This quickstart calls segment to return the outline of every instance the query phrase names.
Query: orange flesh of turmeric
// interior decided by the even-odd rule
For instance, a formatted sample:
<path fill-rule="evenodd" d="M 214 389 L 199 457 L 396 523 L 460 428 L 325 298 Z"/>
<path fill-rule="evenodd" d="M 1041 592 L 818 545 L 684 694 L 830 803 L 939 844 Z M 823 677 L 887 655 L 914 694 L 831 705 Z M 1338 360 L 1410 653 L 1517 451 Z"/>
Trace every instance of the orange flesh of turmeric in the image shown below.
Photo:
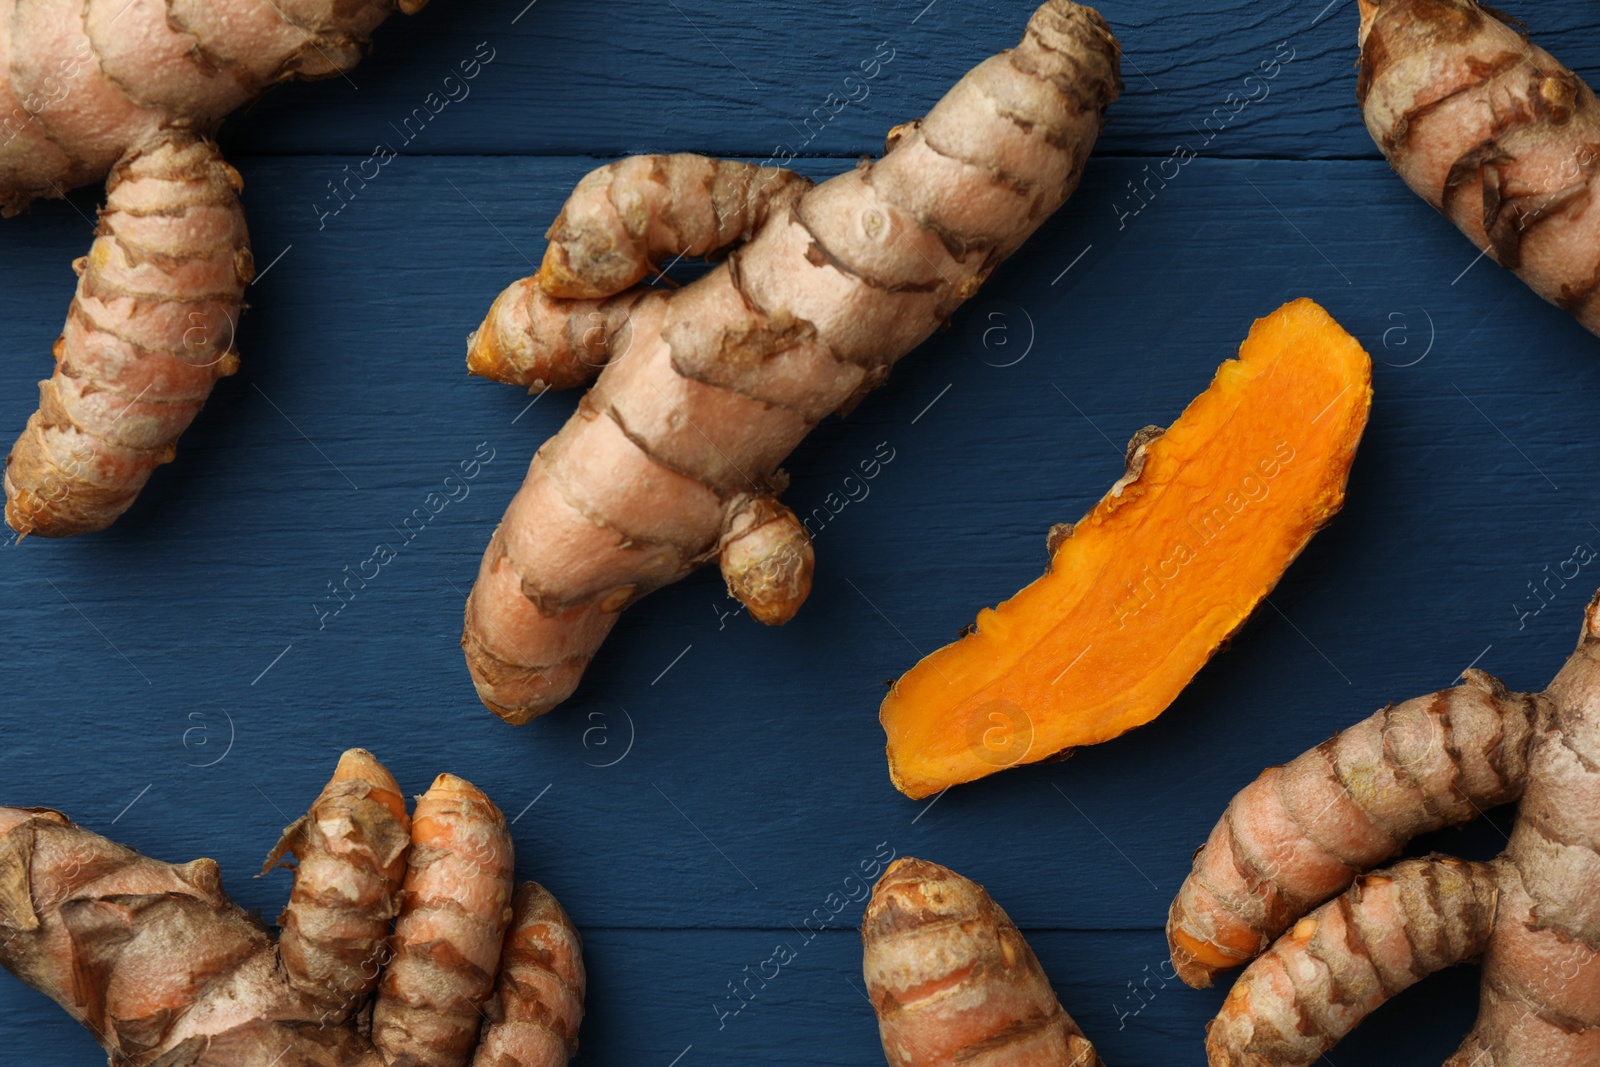
<path fill-rule="evenodd" d="M 881 708 L 891 777 L 899 790 L 915 798 L 1077 746 L 1105 741 L 1156 718 L 1249 615 L 1313 535 L 1341 508 L 1348 473 L 1371 406 L 1371 367 L 1368 355 L 1319 305 L 1303 297 L 1255 323 L 1237 358 L 1223 362 L 1211 384 L 1166 432 L 1129 453 L 1129 472 L 1056 547 L 1048 572 L 998 607 L 980 611 L 974 632 L 924 658 L 892 687 Z"/>

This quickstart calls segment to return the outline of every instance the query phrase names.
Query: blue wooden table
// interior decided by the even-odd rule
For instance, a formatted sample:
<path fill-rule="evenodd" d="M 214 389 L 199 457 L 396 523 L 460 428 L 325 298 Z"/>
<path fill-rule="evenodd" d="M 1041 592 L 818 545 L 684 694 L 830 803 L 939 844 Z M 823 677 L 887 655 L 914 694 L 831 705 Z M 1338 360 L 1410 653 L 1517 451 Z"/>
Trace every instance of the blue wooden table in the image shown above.
<path fill-rule="evenodd" d="M 1232 794 L 1266 764 L 1284 761 L 1386 702 L 1444 687 L 1473 663 L 1522 688 L 1541 688 L 1568 652 L 1600 569 L 1542 584 L 1600 541 L 1600 342 L 1486 259 L 1393 177 L 1367 137 L 1354 101 L 1355 4 L 1107 0 L 1101 7 L 1124 45 L 1125 89 L 1076 198 L 846 421 L 830 420 L 789 461 L 795 510 L 817 508 L 865 458 L 893 457 L 819 533 L 817 587 L 798 620 L 772 631 L 736 614 L 715 573 L 701 573 L 630 610 L 572 702 L 522 730 L 509 729 L 477 704 L 457 648 L 462 602 L 485 543 L 537 445 L 563 422 L 576 397 L 530 398 L 464 374 L 464 341 L 500 288 L 538 262 L 544 229 L 579 175 L 622 152 L 691 151 L 761 159 L 783 145 L 813 177 L 847 168 L 980 59 L 1017 39 L 1027 2 L 886 0 L 867 4 L 441 0 L 381 29 L 370 57 L 346 79 L 281 89 L 229 123 L 222 138 L 241 173 L 259 271 L 240 338 L 245 369 L 225 383 L 134 509 L 106 534 L 0 547 L 0 802 L 59 807 L 87 826 L 163 859 L 216 858 L 237 901 L 275 917 L 288 877 L 248 877 L 350 745 L 373 748 L 412 793 L 447 768 L 478 783 L 514 818 L 519 874 L 547 883 L 582 927 L 592 985 L 579 1062 L 594 1067 L 882 1064 L 860 973 L 858 864 L 886 850 L 940 861 L 983 883 L 1026 931 L 1064 1002 L 1114 1067 L 1203 1064 L 1202 1028 L 1225 994 L 1165 982 L 1163 917 L 1193 852 Z M 1343 514 L 1315 540 L 1255 618 L 1157 723 L 1061 763 L 1012 771 L 917 804 L 889 787 L 875 712 L 886 682 L 1042 569 L 1046 528 L 1079 517 L 1116 477 L 1131 432 L 1175 417 L 1260 315 L 1301 294 L 1322 302 L 1375 357 L 1375 404 Z M 0 224 L 1 426 L 21 428 L 74 286 L 69 261 L 88 249 L 95 190 Z M 1334 1052 L 1335 1063 L 1435 1064 L 1452 1051 L 1474 1014 L 1476 972 L 1465 967 L 1401 995 Z M 0 980 L 0 1059 L 38 1067 L 82 1067 L 102 1060 L 91 1039 L 44 997 Z M 324 597 L 466 459 L 481 473 L 335 616 Z M 1600 72 L 1600 33 L 1588 4 L 1505 2 L 1579 72 Z M 1418 844 L 1483 858 L 1500 847 L 1503 814 Z M 399 153 L 345 203 L 329 192 L 382 144 Z M 868 95 L 832 115 L 823 102 L 876 54 Z M 730 992 L 782 945 L 794 956 L 747 1001 Z M 1195 152 L 1151 197 L 1130 195 L 1182 142 Z M 465 90 L 444 85 L 465 60 L 480 64 Z M 1270 93 L 1241 86 L 1271 62 Z"/>

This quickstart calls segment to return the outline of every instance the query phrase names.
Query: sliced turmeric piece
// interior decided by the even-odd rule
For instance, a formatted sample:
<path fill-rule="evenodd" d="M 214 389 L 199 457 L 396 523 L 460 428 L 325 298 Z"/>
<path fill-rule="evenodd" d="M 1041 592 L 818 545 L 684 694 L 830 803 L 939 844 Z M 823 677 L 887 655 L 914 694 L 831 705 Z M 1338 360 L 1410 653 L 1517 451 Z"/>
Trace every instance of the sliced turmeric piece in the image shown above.
<path fill-rule="evenodd" d="M 1130 442 L 1126 473 L 1081 522 L 1051 530 L 1049 571 L 997 608 L 983 610 L 967 635 L 925 658 L 893 685 L 881 708 L 891 778 L 899 790 L 916 798 L 1017 765 L 1047 759 L 1073 747 L 1108 740 L 1156 718 L 1246 619 L 1308 542 L 1343 505 L 1346 479 L 1371 406 L 1371 363 L 1364 349 L 1322 307 L 1304 297 L 1255 322 L 1236 359 L 1223 362 L 1212 382 L 1169 429 L 1144 429 Z"/>

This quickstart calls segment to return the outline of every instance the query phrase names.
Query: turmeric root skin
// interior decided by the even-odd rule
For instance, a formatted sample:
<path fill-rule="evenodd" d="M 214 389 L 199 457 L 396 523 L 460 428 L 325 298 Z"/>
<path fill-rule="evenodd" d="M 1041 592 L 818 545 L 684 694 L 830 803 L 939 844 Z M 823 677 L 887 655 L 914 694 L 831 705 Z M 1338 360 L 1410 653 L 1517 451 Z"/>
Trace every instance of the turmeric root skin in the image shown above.
<path fill-rule="evenodd" d="M 385 970 L 372 1016 L 372 1040 L 387 1062 L 398 1067 L 466 1067 L 481 1027 L 481 1006 L 492 994 L 494 974 L 511 914 L 513 867 L 512 844 L 502 813 L 476 787 L 452 775 L 442 774 L 419 800 L 412 824 L 412 849 L 405 878 L 403 903 L 392 938 L 394 957 Z"/>
<path fill-rule="evenodd" d="M 1600 1052 L 1600 683 L 1600 599 L 1599 593 L 1587 607 L 1578 647 L 1542 695 L 1512 694 L 1482 672 L 1468 672 L 1467 685 L 1390 708 L 1263 778 L 1237 796 L 1195 863 L 1173 907 L 1168 936 L 1184 979 L 1199 985 L 1287 929 L 1239 978 L 1207 1037 L 1212 1067 L 1296 1067 L 1312 1063 L 1388 996 L 1438 968 L 1482 955 L 1483 973 L 1478 1021 L 1447 1067 L 1567 1067 L 1595 1062 Z M 1445 858 L 1405 862 L 1366 878 L 1336 900 L 1300 917 L 1357 877 L 1366 865 L 1403 847 L 1412 834 L 1472 818 L 1482 808 L 1521 796 L 1515 826 L 1502 856 L 1487 864 L 1466 864 Z"/>
<path fill-rule="evenodd" d="M 893 1067 L 949 1067 L 968 1063 L 1012 1067 L 1103 1067 L 1101 1059 L 1068 1014 L 1063 1010 L 1030 947 L 1002 909 L 977 884 L 937 864 L 906 857 L 894 862 L 877 883 L 863 918 L 864 972 L 869 998 L 877 1014 L 885 1056 Z"/>
<path fill-rule="evenodd" d="M 1255 323 L 1237 358 L 1221 365 L 1211 385 L 1170 428 L 1146 427 L 1130 442 L 1126 474 L 1081 522 L 1051 531 L 1052 559 L 1048 573 L 996 608 L 983 610 L 972 632 L 921 661 L 893 685 L 881 708 L 891 780 L 906 795 L 919 797 L 1017 765 L 1046 759 L 1075 746 L 1101 742 L 1155 719 L 1247 618 L 1313 536 L 1342 506 L 1346 479 L 1370 406 L 1370 360 L 1358 344 L 1316 304 L 1301 298 Z"/>
<path fill-rule="evenodd" d="M 1235 984 L 1215 1021 L 1208 1025 L 1207 1046 L 1212 1067 L 1308 1067 L 1382 1003 L 1432 973 L 1483 954 L 1495 925 L 1499 891 L 1496 865 L 1437 857 L 1404 861 L 1381 873 L 1364 875 L 1344 895 L 1304 917 Z"/>
<path fill-rule="evenodd" d="M 1168 936 L 1175 968 L 1183 980 L 1196 988 L 1209 986 L 1218 971 L 1243 964 L 1264 950 L 1304 912 L 1346 888 L 1358 874 L 1394 856 L 1414 835 L 1473 820 L 1483 811 L 1520 798 L 1526 781 L 1528 752 L 1543 704 L 1538 697 L 1509 692 L 1484 672 L 1470 670 L 1463 685 L 1386 708 L 1283 766 L 1269 769 L 1236 797 L 1199 854 L 1169 913 Z"/>
<path fill-rule="evenodd" d="M 59 1003 L 93 1032 L 118 1067 L 403 1067 L 464 1062 L 477 1044 L 476 1067 L 564 1067 L 575 1048 L 585 988 L 580 939 L 550 893 L 529 882 L 509 908 L 509 843 L 500 811 L 469 784 L 445 774 L 421 801 L 408 838 L 405 804 L 393 779 L 369 752 L 350 750 L 307 815 L 289 827 L 263 870 L 292 854 L 298 862 L 280 944 L 223 893 L 217 864 L 205 858 L 177 866 L 146 858 L 79 827 L 49 809 L 0 808 L 0 965 Z M 408 894 L 391 954 L 388 919 L 397 913 L 403 877 Z M 382 979 L 376 1020 L 368 1037 L 374 986 Z"/>
<path fill-rule="evenodd" d="M 542 886 L 529 882 L 519 887 L 513 906 L 513 916 L 506 935 L 494 997 L 483 1008 L 488 1021 L 473 1060 L 473 1067 L 562 1067 L 577 1050 L 579 1027 L 584 1015 L 586 973 L 581 954 L 581 938 L 559 902 Z"/>
<path fill-rule="evenodd" d="M 1543 297 L 1574 315 L 1589 330 L 1600 334 L 1600 185 L 1600 104 L 1590 87 L 1491 8 L 1473 0 L 1359 0 L 1361 56 L 1358 96 L 1369 131 L 1396 171 L 1414 191 L 1453 222 L 1469 238 Z"/>
<path fill-rule="evenodd" d="M 0 214 L 13 215 L 32 202 L 108 176 L 108 199 L 89 255 L 75 264 L 81 279 L 55 352 L 56 369 L 5 464 L 6 520 L 19 534 L 60 537 L 106 528 L 130 506 L 157 466 L 174 459 L 177 439 L 195 417 L 217 378 L 234 373 L 240 363 L 233 343 L 244 290 L 254 272 L 238 194 L 243 184 L 209 139 L 225 116 L 280 80 L 334 75 L 356 64 L 373 29 L 398 6 L 396 0 L 296 0 L 287 13 L 271 0 L 87 0 L 77 3 L 0 0 Z M 397 0 L 402 10 L 420 10 L 418 0 Z"/>
<path fill-rule="evenodd" d="M 334 776 L 307 814 L 289 827 L 263 867 L 263 875 L 292 852 L 296 877 L 289 903 L 280 919 L 279 953 L 288 982 L 322 1010 L 322 1020 L 333 1025 L 345 1022 L 368 998 L 387 959 L 390 924 L 396 914 L 410 840 L 410 822 L 400 790 L 387 770 L 368 752 L 352 749 L 342 757 Z"/>
<path fill-rule="evenodd" d="M 64 333 L 56 346 L 53 378 L 40 384 L 41 402 L 6 460 L 6 521 L 21 534 L 60 537 L 106 528 L 131 505 L 157 466 L 173 459 L 176 441 L 203 405 L 217 379 L 237 371 L 234 337 L 243 291 L 254 274 L 244 218 L 236 197 L 243 183 L 210 142 L 177 136 L 122 161 L 112 172 L 98 235 L 87 259 L 79 263 L 80 277 Z"/>
<path fill-rule="evenodd" d="M 621 609 L 717 557 L 732 590 L 762 622 L 780 623 L 795 611 L 810 585 L 810 546 L 797 522 L 762 522 L 745 503 L 775 498 L 784 480 L 777 467 L 817 423 L 884 381 L 892 364 L 932 333 L 1074 191 L 1109 104 L 1120 90 L 1117 44 L 1098 13 L 1065 0 L 1050 0 L 1033 15 L 1021 44 L 970 71 L 921 122 L 898 128 L 884 156 L 816 187 L 789 172 L 685 156 L 638 157 L 602 168 L 582 181 L 553 226 L 540 273 L 503 293 L 472 343 L 472 369 L 533 387 L 581 379 L 578 337 L 607 349 L 604 370 L 567 425 L 535 455 L 525 482 L 490 541 L 467 607 L 462 644 L 479 695 L 487 707 L 514 723 L 542 714 L 570 695 Z M 676 255 L 712 255 L 732 248 L 724 263 L 682 291 L 646 294 L 619 316 L 608 304 Z M 593 335 L 548 313 L 556 300 L 570 300 L 569 314 L 593 323 Z"/>

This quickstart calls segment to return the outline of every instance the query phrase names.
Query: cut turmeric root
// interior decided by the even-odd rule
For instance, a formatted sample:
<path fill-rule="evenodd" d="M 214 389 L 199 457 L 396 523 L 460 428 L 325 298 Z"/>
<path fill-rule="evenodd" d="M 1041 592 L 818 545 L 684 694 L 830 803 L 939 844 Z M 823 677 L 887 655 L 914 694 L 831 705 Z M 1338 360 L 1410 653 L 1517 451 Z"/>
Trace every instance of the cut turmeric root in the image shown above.
<path fill-rule="evenodd" d="M 1130 443 L 1126 473 L 1079 524 L 1052 529 L 1048 573 L 996 608 L 983 610 L 968 635 L 925 658 L 892 687 L 880 710 L 892 781 L 908 796 L 921 797 L 1011 766 L 1047 759 L 1075 746 L 1105 741 L 1156 718 L 1248 616 L 1310 539 L 1343 505 L 1345 482 L 1370 408 L 1370 358 L 1316 302 L 1300 298 L 1255 323 L 1237 358 L 1221 365 L 1212 383 L 1168 430 L 1146 427 Z"/>

